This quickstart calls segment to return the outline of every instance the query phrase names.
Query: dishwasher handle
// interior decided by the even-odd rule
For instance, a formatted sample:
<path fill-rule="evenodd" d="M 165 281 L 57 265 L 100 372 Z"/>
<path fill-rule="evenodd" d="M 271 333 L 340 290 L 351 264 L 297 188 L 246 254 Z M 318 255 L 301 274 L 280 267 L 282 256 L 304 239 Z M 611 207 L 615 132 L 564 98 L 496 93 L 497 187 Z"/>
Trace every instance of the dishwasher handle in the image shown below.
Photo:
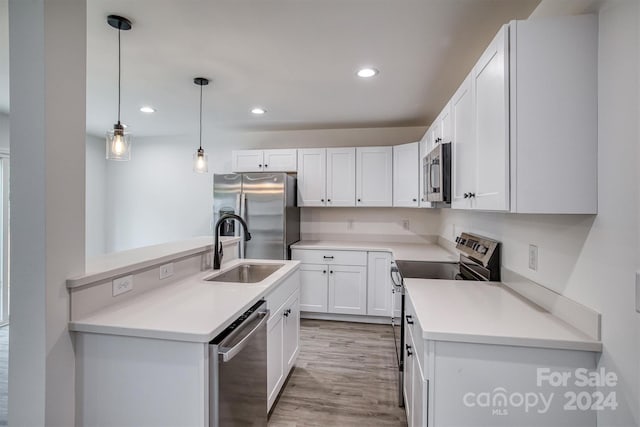
<path fill-rule="evenodd" d="M 260 318 L 262 319 L 236 344 L 232 347 L 224 347 L 222 342 L 218 353 L 220 360 L 224 362 L 227 362 L 231 360 L 248 344 L 251 339 L 258 331 L 269 318 L 270 310 L 267 309 L 266 311 L 255 312 L 251 317 Z"/>

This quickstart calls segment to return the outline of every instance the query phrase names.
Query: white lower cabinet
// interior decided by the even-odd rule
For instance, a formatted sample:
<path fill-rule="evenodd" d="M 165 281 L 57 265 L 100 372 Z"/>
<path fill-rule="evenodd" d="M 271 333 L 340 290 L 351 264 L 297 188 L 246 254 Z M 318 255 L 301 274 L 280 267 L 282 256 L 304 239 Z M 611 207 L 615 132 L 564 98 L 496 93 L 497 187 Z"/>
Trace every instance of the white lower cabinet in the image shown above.
<path fill-rule="evenodd" d="M 412 324 L 406 323 L 405 330 L 406 343 L 405 354 L 404 393 L 408 427 L 447 426 L 479 427 L 484 426 L 508 427 L 543 426 L 567 426 L 596 427 L 596 412 L 589 407 L 582 410 L 567 410 L 566 407 L 573 395 L 590 402 L 599 397 L 595 387 L 577 381 L 576 373 L 579 368 L 591 373 L 596 370 L 597 353 L 586 351 L 433 340 L 423 339 L 423 327 L 417 320 L 410 293 L 405 294 L 407 314 Z M 538 369 L 546 369 L 549 375 L 570 375 L 566 385 L 551 384 L 547 380 L 538 385 Z M 603 389 L 604 399 L 610 390 Z"/>
<path fill-rule="evenodd" d="M 329 313 L 351 315 L 365 315 L 383 317 L 390 317 L 393 313 L 392 287 L 390 279 L 391 256 L 390 252 L 368 252 L 337 250 L 294 249 L 292 251 L 292 259 L 301 261 L 300 310 L 304 312 Z"/>
<path fill-rule="evenodd" d="M 389 317 L 392 316 L 392 285 L 390 275 L 390 270 L 392 259 L 390 252 L 369 252 L 367 264 L 367 314 L 372 315 Z"/>
<path fill-rule="evenodd" d="M 367 314 L 367 292 L 366 267 L 362 266 L 355 266 L 329 265 L 328 299 L 328 312 L 340 314 Z"/>
<path fill-rule="evenodd" d="M 296 361 L 299 351 L 299 332 L 300 320 L 299 297 L 300 293 L 297 287 L 274 290 L 266 299 L 271 312 L 267 325 L 267 380 L 268 400 L 266 410 L 270 410 Z M 276 304 L 278 308 L 272 309 Z"/>

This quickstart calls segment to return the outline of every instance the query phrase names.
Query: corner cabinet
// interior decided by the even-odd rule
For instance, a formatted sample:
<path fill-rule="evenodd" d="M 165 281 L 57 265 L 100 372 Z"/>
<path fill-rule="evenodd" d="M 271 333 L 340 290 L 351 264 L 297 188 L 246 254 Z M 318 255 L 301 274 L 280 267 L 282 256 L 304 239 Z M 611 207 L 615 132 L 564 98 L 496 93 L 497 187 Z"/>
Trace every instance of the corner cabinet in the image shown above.
<path fill-rule="evenodd" d="M 270 150 L 236 150 L 232 152 L 232 172 L 296 172 L 297 168 L 297 149 L 272 149 Z"/>
<path fill-rule="evenodd" d="M 420 142 L 393 146 L 393 207 L 419 207 L 420 187 L 420 175 L 419 171 L 420 167 Z"/>
<path fill-rule="evenodd" d="M 392 147 L 356 147 L 356 206 L 363 207 L 389 207 L 393 205 L 393 152 Z"/>
<path fill-rule="evenodd" d="M 377 316 L 390 317 L 393 315 L 392 300 L 392 294 L 393 288 L 390 277 L 390 271 L 392 260 L 392 255 L 388 252 L 369 252 L 367 264 L 367 314 Z"/>
<path fill-rule="evenodd" d="M 524 213 L 569 214 L 596 214 L 597 208 L 597 17 L 590 15 L 511 21 L 499 31 L 451 100 L 451 111 L 453 154 L 453 208 Z"/>

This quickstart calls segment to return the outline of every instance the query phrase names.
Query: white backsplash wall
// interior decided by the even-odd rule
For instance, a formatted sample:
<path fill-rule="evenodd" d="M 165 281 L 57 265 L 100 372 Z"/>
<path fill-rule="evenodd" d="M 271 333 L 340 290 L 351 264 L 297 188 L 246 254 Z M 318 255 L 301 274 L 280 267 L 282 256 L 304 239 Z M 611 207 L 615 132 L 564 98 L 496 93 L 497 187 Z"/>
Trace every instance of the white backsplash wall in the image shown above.
<path fill-rule="evenodd" d="M 347 241 L 351 240 L 368 241 L 398 241 L 411 243 L 432 242 L 438 237 L 440 220 L 438 211 L 429 209 L 393 208 L 321 208 L 302 208 L 301 213 L 301 239 L 306 240 L 334 240 Z"/>
<path fill-rule="evenodd" d="M 640 254 L 638 238 L 640 230 L 639 187 L 639 90 L 638 79 L 640 75 L 638 48 L 639 5 L 636 0 L 621 0 L 604 2 L 599 14 L 599 98 L 598 215 L 519 215 L 442 210 L 440 235 L 450 240 L 462 231 L 470 231 L 503 241 L 502 262 L 504 266 L 591 308 L 602 314 L 602 336 L 604 350 L 599 360 L 599 366 L 616 373 L 619 381 L 614 389 L 620 406 L 615 410 L 598 411 L 598 426 L 623 426 L 640 425 L 640 314 L 635 311 L 635 273 L 639 266 Z M 528 266 L 529 243 L 538 246 L 538 271 L 531 271 Z"/>

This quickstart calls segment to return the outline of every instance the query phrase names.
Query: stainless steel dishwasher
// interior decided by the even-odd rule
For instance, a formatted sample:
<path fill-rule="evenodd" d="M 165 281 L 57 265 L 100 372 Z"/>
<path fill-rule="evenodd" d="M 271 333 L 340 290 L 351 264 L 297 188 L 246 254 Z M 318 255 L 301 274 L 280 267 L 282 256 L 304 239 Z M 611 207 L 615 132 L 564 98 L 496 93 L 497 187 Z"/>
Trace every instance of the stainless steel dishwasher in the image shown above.
<path fill-rule="evenodd" d="M 209 427 L 246 426 L 267 426 L 267 336 L 266 325 L 269 315 L 265 300 L 254 305 L 209 343 Z"/>

